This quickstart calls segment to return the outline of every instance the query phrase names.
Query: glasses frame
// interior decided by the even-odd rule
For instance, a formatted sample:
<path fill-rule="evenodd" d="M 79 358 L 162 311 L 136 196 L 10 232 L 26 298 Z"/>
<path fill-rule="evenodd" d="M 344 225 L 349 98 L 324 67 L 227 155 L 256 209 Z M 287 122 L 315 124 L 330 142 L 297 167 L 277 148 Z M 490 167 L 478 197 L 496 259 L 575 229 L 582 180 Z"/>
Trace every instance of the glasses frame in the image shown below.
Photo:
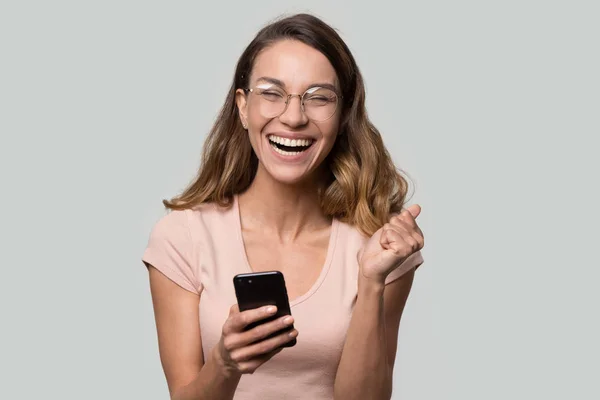
<path fill-rule="evenodd" d="M 335 115 L 338 110 L 339 105 L 342 98 L 343 100 L 343 96 L 338 93 L 338 91 L 328 87 L 322 87 L 325 89 L 331 90 L 336 96 L 336 107 L 331 116 L 325 119 L 321 120 L 314 119 L 309 117 L 305 110 L 304 105 L 304 96 L 311 90 L 316 88 L 320 88 L 322 86 L 314 86 L 310 87 L 302 94 L 287 93 L 283 88 L 278 87 L 278 89 L 284 92 L 287 96 L 285 101 L 285 105 L 282 111 L 278 114 L 267 118 L 278 118 L 286 112 L 292 97 L 299 97 L 301 109 L 303 113 L 308 118 L 316 122 L 322 122 L 326 121 L 330 119 Z M 261 96 L 256 91 L 257 87 L 252 88 L 245 88 L 242 90 L 246 93 L 252 93 Z"/>

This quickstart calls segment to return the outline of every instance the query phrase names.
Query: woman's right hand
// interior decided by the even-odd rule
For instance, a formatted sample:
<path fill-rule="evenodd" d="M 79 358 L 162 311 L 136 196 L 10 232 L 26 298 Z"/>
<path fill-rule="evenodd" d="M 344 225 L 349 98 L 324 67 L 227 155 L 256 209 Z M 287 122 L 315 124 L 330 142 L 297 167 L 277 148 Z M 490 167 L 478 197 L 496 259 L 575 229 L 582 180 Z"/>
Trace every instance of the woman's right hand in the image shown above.
<path fill-rule="evenodd" d="M 266 323 L 261 324 L 247 331 L 244 330 L 246 326 L 252 323 L 269 317 L 276 313 L 276 309 L 273 305 L 240 312 L 237 304 L 231 307 L 229 316 L 223 326 L 221 340 L 215 349 L 217 358 L 222 367 L 229 373 L 246 374 L 251 374 L 259 367 L 283 349 L 283 345 L 295 338 L 298 334 L 297 330 L 287 331 L 265 340 L 270 335 L 290 326 L 294 321 L 292 316 L 285 316 Z"/>

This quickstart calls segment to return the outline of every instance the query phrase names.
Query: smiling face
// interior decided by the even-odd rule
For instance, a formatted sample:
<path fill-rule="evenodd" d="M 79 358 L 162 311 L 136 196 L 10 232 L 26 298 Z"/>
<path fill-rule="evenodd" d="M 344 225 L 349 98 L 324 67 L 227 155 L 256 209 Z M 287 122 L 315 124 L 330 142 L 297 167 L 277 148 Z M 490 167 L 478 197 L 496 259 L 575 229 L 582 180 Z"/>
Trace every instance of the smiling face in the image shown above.
<path fill-rule="evenodd" d="M 242 122 L 247 128 L 250 141 L 259 162 L 259 168 L 281 183 L 292 184 L 316 178 L 315 174 L 333 147 L 338 133 L 341 110 L 341 99 L 335 97 L 335 92 L 339 93 L 339 86 L 335 70 L 327 58 L 317 50 L 299 41 L 282 40 L 263 50 L 256 59 L 249 81 L 251 92 L 240 89 L 236 92 L 236 100 Z M 299 94 L 290 98 L 285 108 L 285 99 L 287 94 Z M 304 93 L 304 113 L 301 107 L 300 97 Z"/>

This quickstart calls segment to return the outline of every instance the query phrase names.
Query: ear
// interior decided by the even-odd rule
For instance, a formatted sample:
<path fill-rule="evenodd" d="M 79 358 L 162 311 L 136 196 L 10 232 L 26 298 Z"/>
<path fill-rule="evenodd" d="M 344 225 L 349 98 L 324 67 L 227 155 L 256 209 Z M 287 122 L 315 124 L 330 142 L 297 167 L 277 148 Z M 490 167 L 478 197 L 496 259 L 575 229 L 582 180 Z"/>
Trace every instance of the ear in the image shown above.
<path fill-rule="evenodd" d="M 244 128 L 246 130 L 248 125 L 247 122 L 247 100 L 246 93 L 241 89 L 237 89 L 235 95 L 235 99 L 239 114 L 239 117 Z"/>

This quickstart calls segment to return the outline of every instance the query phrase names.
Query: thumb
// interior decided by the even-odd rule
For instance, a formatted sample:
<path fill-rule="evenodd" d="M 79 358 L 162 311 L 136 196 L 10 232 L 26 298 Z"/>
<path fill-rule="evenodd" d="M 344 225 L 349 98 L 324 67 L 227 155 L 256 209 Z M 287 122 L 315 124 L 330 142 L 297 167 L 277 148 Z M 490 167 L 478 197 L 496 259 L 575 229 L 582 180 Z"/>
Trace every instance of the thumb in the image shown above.
<path fill-rule="evenodd" d="M 420 205 L 416 204 L 413 204 L 406 208 L 411 214 L 414 217 L 412 218 L 417 218 L 419 215 L 421 211 L 421 209 Z"/>

